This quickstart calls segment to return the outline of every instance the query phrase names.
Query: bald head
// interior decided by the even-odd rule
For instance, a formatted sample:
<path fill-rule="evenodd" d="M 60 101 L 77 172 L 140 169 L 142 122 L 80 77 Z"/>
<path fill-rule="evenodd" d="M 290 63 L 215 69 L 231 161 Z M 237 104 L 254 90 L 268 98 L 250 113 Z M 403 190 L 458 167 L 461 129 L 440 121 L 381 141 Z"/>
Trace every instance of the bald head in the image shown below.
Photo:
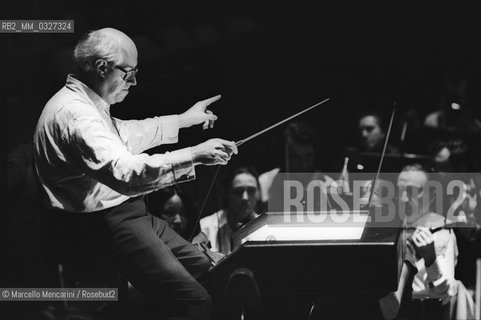
<path fill-rule="evenodd" d="M 136 76 L 137 70 L 137 58 L 138 54 L 135 44 L 127 35 L 120 31 L 112 28 L 106 28 L 90 32 L 79 42 L 75 49 L 74 56 L 76 62 L 79 68 L 79 78 L 110 105 L 123 101 L 129 92 L 130 87 L 137 84 Z"/>
<path fill-rule="evenodd" d="M 119 44 L 122 51 L 122 49 L 129 50 L 136 50 L 136 47 L 132 39 L 129 37 L 124 33 L 119 30 L 112 28 L 104 28 L 93 32 L 96 32 L 100 38 L 109 39 L 111 39 L 111 41 L 117 41 Z"/>
<path fill-rule="evenodd" d="M 94 71 L 95 67 L 95 63 L 98 59 L 102 59 L 113 65 L 120 65 L 126 62 L 125 59 L 127 55 L 131 55 L 135 60 L 135 65 L 137 58 L 137 50 L 133 41 L 125 33 L 113 28 L 104 28 L 89 32 L 84 38 L 79 41 L 74 51 L 74 59 L 81 73 L 88 73 Z"/>

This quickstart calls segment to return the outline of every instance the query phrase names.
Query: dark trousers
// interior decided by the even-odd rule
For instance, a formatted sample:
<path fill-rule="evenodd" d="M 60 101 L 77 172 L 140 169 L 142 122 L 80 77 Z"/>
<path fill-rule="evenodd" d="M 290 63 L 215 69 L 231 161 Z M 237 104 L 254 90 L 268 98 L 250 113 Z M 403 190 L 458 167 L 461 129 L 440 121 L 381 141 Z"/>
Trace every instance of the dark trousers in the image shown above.
<path fill-rule="evenodd" d="M 66 266 L 66 270 L 76 269 L 80 273 L 101 273 L 102 266 L 111 265 L 129 280 L 132 285 L 143 293 L 147 307 L 149 318 L 156 319 L 209 319 L 211 311 L 212 301 L 207 291 L 199 282 L 210 266 L 208 259 L 195 247 L 180 236 L 168 226 L 167 222 L 147 213 L 145 204 L 142 198 L 133 198 L 116 207 L 93 213 L 84 214 L 60 212 L 52 213 L 52 239 L 58 249 L 57 254 Z"/>

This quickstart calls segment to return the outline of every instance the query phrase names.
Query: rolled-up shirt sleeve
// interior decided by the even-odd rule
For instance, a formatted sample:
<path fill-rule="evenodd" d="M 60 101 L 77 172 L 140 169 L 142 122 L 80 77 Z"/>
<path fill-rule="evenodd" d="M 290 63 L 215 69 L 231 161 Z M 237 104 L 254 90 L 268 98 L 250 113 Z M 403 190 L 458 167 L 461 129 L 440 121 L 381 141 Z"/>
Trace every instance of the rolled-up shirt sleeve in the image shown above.
<path fill-rule="evenodd" d="M 76 118 L 67 136 L 66 147 L 74 150 L 69 150 L 70 160 L 77 164 L 87 175 L 123 195 L 132 196 L 144 194 L 172 184 L 191 180 L 195 178 L 195 173 L 190 147 L 163 154 L 150 155 L 136 152 L 169 141 L 173 143 L 177 141 L 178 124 L 173 121 L 165 121 L 175 124 L 170 126 L 162 126 L 162 116 L 137 122 L 134 121 L 124 126 L 124 135 L 127 135 L 126 131 L 130 131 L 129 138 L 125 141 L 110 130 L 104 120 L 92 114 L 86 113 Z M 151 125 L 148 130 L 141 130 L 148 121 Z M 158 121 L 158 127 L 153 123 Z M 128 150 L 131 145 L 133 150 Z"/>

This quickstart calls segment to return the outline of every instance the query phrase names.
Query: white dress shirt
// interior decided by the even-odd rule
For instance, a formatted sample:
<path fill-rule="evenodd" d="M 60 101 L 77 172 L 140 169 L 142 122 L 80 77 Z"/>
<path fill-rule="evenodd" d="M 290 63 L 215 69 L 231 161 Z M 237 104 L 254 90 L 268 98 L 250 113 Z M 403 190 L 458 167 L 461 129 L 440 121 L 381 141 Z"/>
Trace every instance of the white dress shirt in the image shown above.
<path fill-rule="evenodd" d="M 48 101 L 39 119 L 34 136 L 34 144 L 37 173 L 53 207 L 73 212 L 91 212 L 105 209 L 118 205 L 132 197 L 148 193 L 175 183 L 195 179 L 195 173 L 190 147 L 163 154 L 148 155 L 143 151 L 162 144 L 178 142 L 179 120 L 177 115 L 150 118 L 142 120 L 122 120 L 110 117 L 110 106 L 96 93 L 72 75 L 68 75 L 65 86 Z"/>
<path fill-rule="evenodd" d="M 225 210 L 221 210 L 213 214 L 200 219 L 200 228 L 202 232 L 206 235 L 209 241 L 213 252 L 218 252 L 222 253 L 226 255 L 232 251 L 231 242 L 233 231 L 229 225 L 227 219 L 227 215 Z"/>
<path fill-rule="evenodd" d="M 225 255 L 229 254 L 234 248 L 232 248 L 232 237 L 234 233 L 228 222 L 227 214 L 228 215 L 226 210 L 223 209 L 218 211 L 211 215 L 204 217 L 200 220 L 200 227 L 201 231 L 205 234 L 210 243 L 211 247 L 211 251 L 215 252 L 219 252 Z M 254 212 L 253 219 L 259 216 L 256 212 L 255 214 Z"/>

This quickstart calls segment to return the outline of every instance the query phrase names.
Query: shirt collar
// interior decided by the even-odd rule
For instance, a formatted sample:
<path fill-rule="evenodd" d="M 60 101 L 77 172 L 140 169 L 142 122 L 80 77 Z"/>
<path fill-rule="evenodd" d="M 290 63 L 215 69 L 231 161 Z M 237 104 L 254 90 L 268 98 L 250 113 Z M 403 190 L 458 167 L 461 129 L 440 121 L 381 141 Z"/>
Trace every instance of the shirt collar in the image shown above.
<path fill-rule="evenodd" d="M 110 116 L 110 105 L 104 100 L 95 92 L 91 89 L 85 84 L 76 78 L 74 74 L 68 74 L 66 82 L 66 86 L 67 88 L 88 98 L 99 110 L 107 112 Z"/>

